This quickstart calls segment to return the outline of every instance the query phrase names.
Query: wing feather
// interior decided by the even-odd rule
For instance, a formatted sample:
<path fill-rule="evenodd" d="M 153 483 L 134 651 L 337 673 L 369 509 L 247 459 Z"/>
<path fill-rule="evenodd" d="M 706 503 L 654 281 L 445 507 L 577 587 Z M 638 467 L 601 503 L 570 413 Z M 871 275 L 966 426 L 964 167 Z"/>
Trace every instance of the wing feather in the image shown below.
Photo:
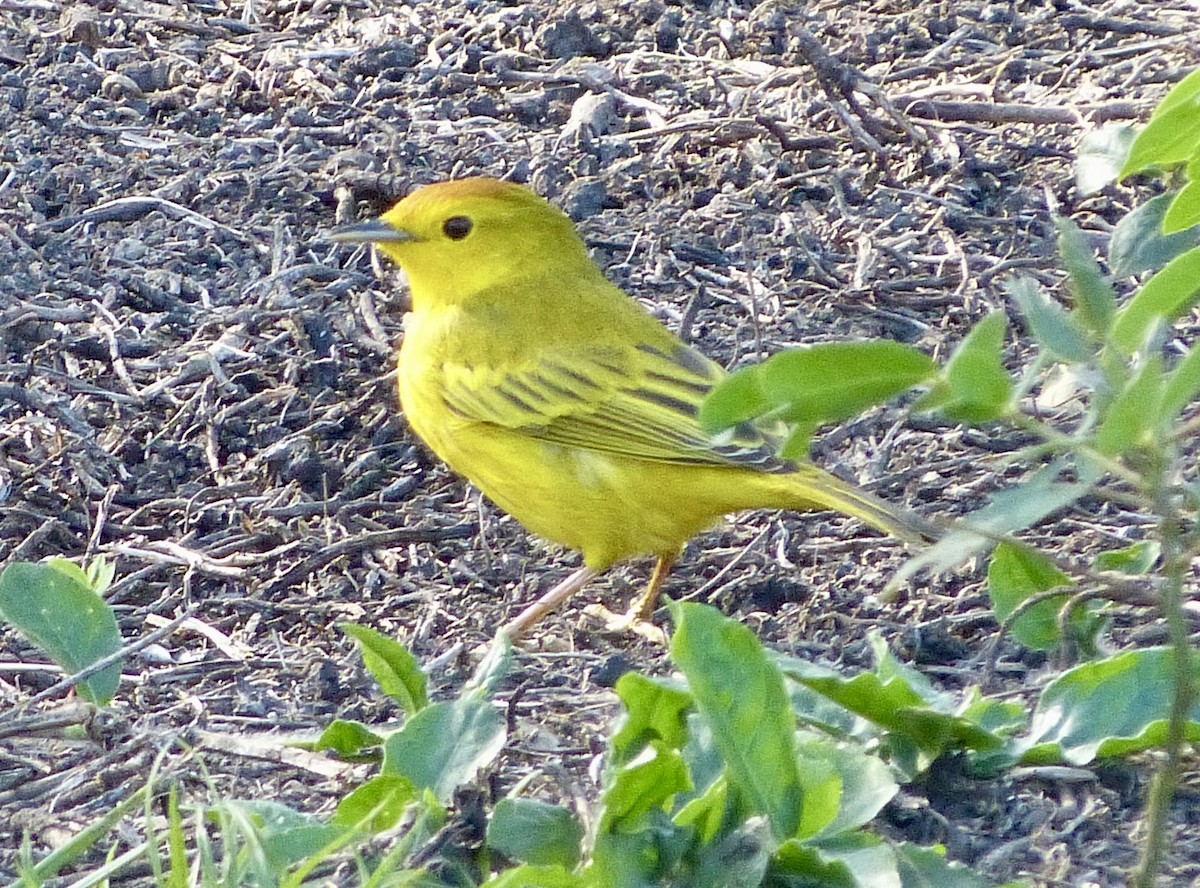
<path fill-rule="evenodd" d="M 512 429 L 547 442 L 595 451 L 677 464 L 742 466 L 770 472 L 793 471 L 794 465 L 777 457 L 778 436 L 747 423 L 716 440 L 701 429 L 697 419 L 700 402 L 725 374 L 720 367 L 696 351 L 681 344 L 670 348 L 647 345 L 625 348 L 601 345 L 560 349 L 543 353 L 537 362 L 517 368 L 454 364 L 443 366 L 444 398 L 450 409 L 464 418 Z"/>

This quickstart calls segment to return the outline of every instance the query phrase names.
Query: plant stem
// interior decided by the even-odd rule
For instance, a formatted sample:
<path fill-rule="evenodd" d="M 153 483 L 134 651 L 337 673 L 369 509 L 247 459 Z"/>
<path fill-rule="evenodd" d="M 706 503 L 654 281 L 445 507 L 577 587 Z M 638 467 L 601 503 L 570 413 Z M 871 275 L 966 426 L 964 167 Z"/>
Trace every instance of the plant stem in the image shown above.
<path fill-rule="evenodd" d="M 1146 483 L 1141 476 L 1121 461 L 1096 451 L 1085 441 L 1076 436 L 1062 432 L 1042 421 L 1025 413 L 1014 410 L 1005 416 L 1014 426 L 1039 438 L 1045 443 L 1041 446 L 1054 453 L 1072 453 L 1089 459 L 1106 472 L 1136 487 L 1143 487 Z M 1026 448 L 1032 452 L 1038 448 Z"/>
<path fill-rule="evenodd" d="M 1195 698 L 1194 661 L 1190 645 L 1186 617 L 1182 608 L 1184 584 L 1190 553 L 1184 545 L 1181 521 L 1159 490 L 1156 500 L 1157 512 L 1164 517 L 1159 527 L 1162 545 L 1164 583 L 1160 589 L 1161 604 L 1167 623 L 1169 641 L 1174 652 L 1174 692 L 1165 746 L 1166 759 L 1155 775 L 1149 791 L 1146 820 L 1147 834 L 1140 859 L 1130 881 L 1134 888 L 1152 888 L 1155 875 L 1161 867 L 1166 846 L 1169 810 L 1182 772 L 1182 756 L 1190 712 Z"/>

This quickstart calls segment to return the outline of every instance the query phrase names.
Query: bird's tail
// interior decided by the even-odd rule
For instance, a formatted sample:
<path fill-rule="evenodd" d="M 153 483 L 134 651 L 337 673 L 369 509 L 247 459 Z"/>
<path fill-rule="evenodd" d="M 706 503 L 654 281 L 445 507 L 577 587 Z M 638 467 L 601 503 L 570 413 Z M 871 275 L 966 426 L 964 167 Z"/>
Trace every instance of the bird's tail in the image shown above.
<path fill-rule="evenodd" d="M 795 473 L 784 476 L 793 482 L 792 488 L 797 499 L 790 507 L 807 511 L 824 509 L 833 510 L 857 518 L 884 533 L 911 542 L 933 542 L 944 536 L 944 530 L 924 517 L 903 507 L 889 503 L 862 489 L 843 481 L 814 465 L 802 464 Z"/>

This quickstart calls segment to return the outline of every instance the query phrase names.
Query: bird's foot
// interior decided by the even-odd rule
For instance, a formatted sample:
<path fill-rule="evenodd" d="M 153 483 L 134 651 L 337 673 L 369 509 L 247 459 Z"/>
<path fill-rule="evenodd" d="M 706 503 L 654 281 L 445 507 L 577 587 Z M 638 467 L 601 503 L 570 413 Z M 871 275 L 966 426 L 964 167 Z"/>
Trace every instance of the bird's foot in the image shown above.
<path fill-rule="evenodd" d="M 588 616 L 599 619 L 603 624 L 603 631 L 616 634 L 634 633 L 656 644 L 664 646 L 668 644 L 667 636 L 663 629 L 643 617 L 636 606 L 624 614 L 614 613 L 602 604 L 595 603 L 585 606 L 584 611 Z"/>

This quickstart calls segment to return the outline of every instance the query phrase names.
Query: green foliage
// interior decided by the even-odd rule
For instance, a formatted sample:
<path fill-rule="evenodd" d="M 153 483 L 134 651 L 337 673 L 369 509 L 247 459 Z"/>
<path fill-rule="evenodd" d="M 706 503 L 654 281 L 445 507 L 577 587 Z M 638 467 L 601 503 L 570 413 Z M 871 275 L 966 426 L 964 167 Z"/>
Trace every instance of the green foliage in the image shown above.
<path fill-rule="evenodd" d="M 535 866 L 557 867 L 563 870 L 573 870 L 580 861 L 584 828 L 567 809 L 535 800 L 506 798 L 497 803 L 487 829 L 488 845 L 513 859 L 524 861 Z"/>
<path fill-rule="evenodd" d="M 477 694 L 450 701 L 433 704 L 422 710 L 384 741 L 383 774 L 403 776 L 419 789 L 430 789 L 439 801 L 448 803 L 456 787 L 472 780 L 478 771 L 493 760 L 502 748 L 506 734 L 505 717 L 492 703 Z"/>
<path fill-rule="evenodd" d="M 121 636 L 115 617 L 102 598 L 114 575 L 114 568 L 103 559 L 97 559 L 85 571 L 64 558 L 40 564 L 18 562 L 9 565 L 0 576 L 0 615 L 43 651 L 68 674 L 78 673 L 121 649 Z M 119 685 L 121 665 L 118 661 L 79 682 L 77 688 L 81 696 L 100 705 L 107 705 L 115 695 Z"/>
<path fill-rule="evenodd" d="M 917 410 L 937 411 L 953 422 L 981 423 L 1002 417 L 1010 411 L 1014 386 L 1003 362 L 1003 348 L 1007 322 L 1002 313 L 994 313 L 981 320 L 955 350 L 934 385 L 914 406 Z"/>
<path fill-rule="evenodd" d="M 693 696 L 684 688 L 665 684 L 629 671 L 618 680 L 615 690 L 625 707 L 626 713 L 619 725 L 610 745 L 611 764 L 618 766 L 626 764 L 653 738 L 660 738 L 672 748 L 681 748 L 687 736 L 687 716 L 692 706 Z"/>
<path fill-rule="evenodd" d="M 1086 762 L 1095 755 L 1119 755 L 1152 747 L 1163 736 L 1170 654 L 1156 650 L 1080 666 L 1046 688 L 1026 737 L 1026 717 L 1020 705 L 987 698 L 974 688 L 960 697 L 935 690 L 924 677 L 896 659 L 878 634 L 870 638 L 876 661 L 873 670 L 848 677 L 815 663 L 768 653 L 749 630 L 704 605 L 672 605 L 676 628 L 670 655 L 682 679 L 663 680 L 627 673 L 616 688 L 626 712 L 612 732 L 591 832 L 568 808 L 514 795 L 497 801 L 487 825 L 485 847 L 474 850 L 443 846 L 438 837 L 449 822 L 445 802 L 494 759 L 504 738 L 504 721 L 488 697 L 510 656 L 503 638 L 459 697 L 424 706 L 393 734 L 342 721 L 348 742 L 328 747 L 359 752 L 381 742 L 386 752 L 381 772 L 347 795 L 327 821 L 270 801 L 221 799 L 185 815 L 171 787 L 165 845 L 169 868 L 155 863 L 161 885 L 183 884 L 189 845 L 204 883 L 297 886 L 345 855 L 352 856 L 364 885 L 450 886 L 545 886 L 551 888 L 780 886 L 985 885 L 981 877 L 931 849 L 892 844 L 870 831 L 870 823 L 898 792 L 899 782 L 914 780 L 939 755 L 968 754 L 981 774 L 1017 760 Z M 121 819 L 116 814 L 92 830 L 72 849 L 25 868 L 49 878 L 98 842 Z M 1106 568 L 1142 568 L 1153 555 L 1142 547 L 1112 554 Z M 1023 565 L 1035 586 L 1055 581 L 1042 564 Z M 386 835 L 389 849 L 382 856 L 363 852 Z M 434 876 L 423 864 L 436 861 L 446 875 Z"/>
<path fill-rule="evenodd" d="M 224 838 L 235 837 L 237 853 L 229 863 L 257 884 L 275 884 L 278 874 L 320 853 L 342 833 L 338 828 L 313 816 L 299 813 L 280 803 L 264 800 L 245 800 L 225 799 L 208 809 L 205 816 L 211 824 L 219 825 Z"/>
<path fill-rule="evenodd" d="M 1191 230 L 1200 222 L 1200 170 L 1200 162 L 1194 156 L 1188 167 L 1188 177 L 1193 180 L 1187 183 L 1175 196 L 1163 218 L 1162 227 L 1164 234 L 1171 235 Z"/>
<path fill-rule="evenodd" d="M 22 885 L 40 885 L 54 878 L 94 849 L 119 826 L 122 820 L 144 803 L 147 792 L 143 789 L 134 792 L 117 803 L 96 820 L 88 824 L 39 861 L 34 861 L 27 835 L 23 841 L 18 868 Z"/>
<path fill-rule="evenodd" d="M 400 704 L 407 716 L 411 717 L 428 705 L 428 701 L 425 676 L 414 657 L 404 646 L 368 627 L 350 624 L 341 624 L 339 628 L 358 642 L 366 666 L 385 694 Z"/>
<path fill-rule="evenodd" d="M 379 749 L 383 742 L 383 737 L 364 724 L 358 722 L 338 719 L 329 725 L 315 742 L 300 744 L 304 749 L 330 751 L 347 761 L 373 761 L 379 759 Z"/>
<path fill-rule="evenodd" d="M 1136 137 L 1118 177 L 1123 178 L 1149 170 L 1165 170 L 1189 162 L 1200 149 L 1200 69 L 1191 73 L 1172 89 L 1155 110 L 1148 124 Z"/>
<path fill-rule="evenodd" d="M 1042 600 L 1025 609 L 1009 628 L 1011 635 L 1022 644 L 1034 650 L 1048 651 L 1057 647 L 1062 639 L 1058 624 L 1058 613 L 1073 581 L 1043 555 L 1033 550 L 1008 543 L 1004 543 L 997 547 L 988 569 L 988 592 L 997 619 L 1007 620 L 1018 607 L 1035 596 L 1059 588 L 1064 588 L 1063 595 Z"/>
<path fill-rule="evenodd" d="M 781 353 L 760 365 L 737 371 L 716 387 L 701 407 L 700 420 L 703 427 L 715 432 L 761 416 L 784 421 L 797 429 L 786 456 L 799 458 L 806 450 L 812 431 L 824 424 L 842 421 L 908 390 L 930 378 L 936 369 L 932 361 L 919 351 L 894 341 L 826 343 Z"/>
<path fill-rule="evenodd" d="M 1154 324 L 1161 322 L 1173 322 L 1200 302 L 1200 247 L 1177 256 L 1147 282 L 1120 311 L 1111 332 L 1111 341 L 1128 355 L 1143 347 Z"/>
<path fill-rule="evenodd" d="M 1094 560 L 1094 568 L 1099 571 L 1115 571 L 1131 575 L 1143 575 L 1149 572 L 1160 558 L 1162 547 L 1157 541 L 1147 540 L 1124 548 L 1100 553 Z"/>
<path fill-rule="evenodd" d="M 1092 491 L 1099 476 L 1096 465 L 1091 460 L 1073 468 L 1067 458 L 1059 458 L 1050 462 L 1025 479 L 1022 484 L 990 495 L 985 505 L 969 515 L 936 544 L 910 558 L 897 572 L 889 583 L 889 589 L 898 588 L 922 571 L 945 571 L 993 547 L 1004 535 L 1015 533 L 1030 527 L 1081 499 Z M 1062 480 L 1072 474 L 1075 480 Z"/>
<path fill-rule="evenodd" d="M 1048 685 L 1040 696 L 1031 724 L 1029 736 L 1020 745 L 1025 762 L 1065 762 L 1081 766 L 1097 758 L 1120 756 L 1162 747 L 1173 702 L 1176 652 L 1165 648 L 1145 648 L 1082 664 L 1065 672 Z M 1200 740 L 1200 703 L 1193 702 L 1185 734 L 1189 742 Z M 1191 655 L 1193 680 L 1200 681 L 1200 660 Z"/>
<path fill-rule="evenodd" d="M 1175 197 L 1169 193 L 1152 198 L 1123 217 L 1114 228 L 1109 241 L 1108 258 L 1113 274 L 1120 276 L 1131 276 L 1158 271 L 1178 256 L 1200 245 L 1200 226 L 1169 234 L 1163 232 L 1165 217 Z"/>
<path fill-rule="evenodd" d="M 1052 357 L 1064 363 L 1082 363 L 1094 358 L 1098 350 L 1096 340 L 1090 331 L 1084 327 L 1078 314 L 1068 313 L 1029 278 L 1014 278 L 1006 282 L 1005 289 L 1023 314 L 1033 336 Z"/>
<path fill-rule="evenodd" d="M 944 849 L 922 847 L 906 843 L 898 847 L 902 885 L 906 888 L 985 888 L 989 883 L 980 875 L 959 864 L 946 862 Z M 1008 888 L 1015 888 L 1016 883 L 1009 883 Z"/>
<path fill-rule="evenodd" d="M 676 613 L 677 630 L 671 644 L 671 655 L 687 679 L 698 709 L 712 735 L 715 749 L 725 762 L 730 786 L 746 809 L 766 817 L 776 838 L 793 837 L 799 827 L 803 793 L 796 759 L 795 718 L 789 708 L 781 674 L 770 663 L 760 643 L 744 625 L 723 619 L 715 610 L 692 605 L 678 605 Z"/>
<path fill-rule="evenodd" d="M 411 803 L 420 801 L 421 795 L 411 781 L 399 775 L 379 774 L 340 800 L 331 824 L 344 829 L 362 829 L 371 834 L 386 832 L 396 826 Z"/>
<path fill-rule="evenodd" d="M 993 750 L 1006 742 L 1000 735 L 950 711 L 956 704 L 892 658 L 881 640 L 876 639 L 876 672 L 847 681 L 809 662 L 769 655 L 747 629 L 703 605 L 672 605 L 676 628 L 670 653 L 687 684 L 625 676 L 617 687 L 627 712 L 613 735 L 604 776 L 600 819 L 590 858 L 579 875 L 580 886 L 866 886 L 902 884 L 901 869 L 919 873 L 904 852 L 864 829 L 897 792 L 897 767 L 874 753 L 881 748 L 909 750 L 921 747 L 961 750 L 960 739 Z M 937 856 L 918 859 L 949 879 L 969 871 L 949 866 Z M 981 716 L 990 710 L 972 698 L 959 708 Z M 1024 718 L 1010 710 L 1007 726 L 1012 732 Z M 876 722 L 866 721 L 859 713 L 869 712 Z M 665 702 L 666 715 L 654 711 Z"/>
<path fill-rule="evenodd" d="M 996 711 L 980 704 L 971 694 L 961 700 L 935 690 L 923 676 L 896 660 L 878 634 L 869 637 L 876 659 L 876 669 L 849 677 L 829 668 L 793 658 L 779 660 L 783 673 L 792 681 L 818 696 L 793 693 L 793 706 L 807 725 L 820 728 L 834 736 L 851 732 L 861 743 L 880 750 L 888 762 L 906 779 L 913 779 L 938 757 L 952 751 L 995 752 L 1005 744 L 1005 735 L 1013 733 L 1025 722 L 1022 712 L 1010 712 L 998 720 Z M 849 721 L 839 709 L 856 718 Z M 828 709 L 829 702 L 838 708 Z"/>
<path fill-rule="evenodd" d="M 1113 286 L 1104 276 L 1093 254 L 1092 250 L 1077 227 L 1069 220 L 1058 218 L 1055 222 L 1058 233 L 1058 248 L 1068 274 L 1068 287 L 1073 303 L 1072 315 L 1099 343 L 1105 340 L 1117 310 L 1117 298 Z M 1049 343 L 1038 342 L 1044 348 L 1049 348 Z M 1039 330 L 1030 329 L 1036 337 Z"/>
<path fill-rule="evenodd" d="M 1037 352 L 1018 375 L 1005 354 L 1006 314 L 998 310 L 976 322 L 937 374 L 897 384 L 896 395 L 917 383 L 927 388 L 912 409 L 935 412 L 948 422 L 1016 428 L 1030 443 L 1008 460 L 1030 467 L 1025 479 L 992 495 L 927 551 L 915 555 L 888 584 L 893 591 L 921 571 L 951 569 L 996 547 L 988 568 L 988 589 L 997 618 L 1017 642 L 1043 652 L 1067 648 L 1079 657 L 1100 658 L 1106 616 L 1101 597 L 1158 607 L 1168 629 L 1171 648 L 1134 651 L 1077 666 L 1054 680 L 1043 692 L 1028 737 L 1012 740 L 1016 713 L 977 694 L 962 710 L 930 697 L 912 676 L 822 674 L 809 664 L 788 665 L 788 676 L 821 695 L 805 718 L 836 736 L 863 736 L 862 722 L 849 723 L 827 704 L 832 700 L 877 731 L 877 746 L 900 773 L 909 776 L 951 749 L 966 749 L 991 768 L 1018 759 L 1087 763 L 1097 756 L 1128 754 L 1164 745 L 1170 755 L 1151 796 L 1154 825 L 1136 883 L 1149 886 L 1162 844 L 1162 828 L 1183 744 L 1200 733 L 1195 670 L 1182 599 L 1200 553 L 1200 536 L 1195 532 L 1200 492 L 1194 482 L 1195 403 L 1200 393 L 1200 347 L 1180 348 L 1174 324 L 1200 306 L 1200 77 L 1197 70 L 1174 88 L 1135 138 L 1126 129 L 1111 129 L 1088 138 L 1078 170 L 1080 188 L 1093 194 L 1117 178 L 1150 170 L 1172 176 L 1181 187 L 1135 210 L 1117 226 L 1110 244 L 1109 267 L 1120 276 L 1153 272 L 1124 298 L 1106 275 L 1088 239 L 1070 220 L 1056 219 L 1059 252 L 1067 273 L 1065 292 L 1050 294 L 1032 280 L 1012 279 L 1004 287 Z M 1051 557 L 1010 539 L 1058 511 L 1080 503 L 1085 496 L 1114 501 L 1146 516 L 1149 538 L 1085 561 Z M 747 368 L 710 416 L 717 431 L 730 421 L 770 417 L 797 422 L 802 436 L 813 427 L 808 417 L 832 417 L 796 394 L 811 381 L 798 371 L 789 385 L 781 379 L 798 366 L 785 354 L 770 359 L 776 378 L 768 395 L 761 368 Z M 805 850 L 790 854 L 791 865 L 836 881 L 847 878 L 845 868 Z M 838 366 L 838 389 L 854 392 L 858 367 Z M 1127 577 L 1149 574 L 1152 579 L 1134 586 Z"/>

